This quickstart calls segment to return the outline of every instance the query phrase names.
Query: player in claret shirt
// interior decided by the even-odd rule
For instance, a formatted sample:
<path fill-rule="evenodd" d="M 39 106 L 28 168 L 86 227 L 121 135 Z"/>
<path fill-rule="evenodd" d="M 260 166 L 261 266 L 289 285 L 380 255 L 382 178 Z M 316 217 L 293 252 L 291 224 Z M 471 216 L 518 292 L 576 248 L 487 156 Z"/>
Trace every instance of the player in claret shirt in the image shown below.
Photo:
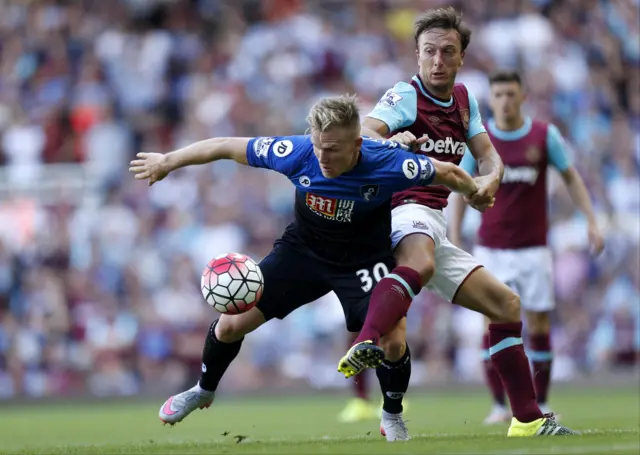
<path fill-rule="evenodd" d="M 453 303 L 481 313 L 490 318 L 489 333 L 491 358 L 509 397 L 514 417 L 508 432 L 508 436 L 528 436 L 570 434 L 575 433 L 557 424 L 551 415 L 543 415 L 536 402 L 534 386 L 527 357 L 521 339 L 522 327 L 519 296 L 499 281 L 472 256 L 448 241 L 446 221 L 442 210 L 446 205 L 450 191 L 442 186 L 416 187 L 394 194 L 392 217 L 392 246 L 401 272 L 381 280 L 375 288 L 365 323 L 355 343 L 338 364 L 338 370 L 350 377 L 375 364 L 365 365 L 351 361 L 355 357 L 368 357 L 359 351 L 373 351 L 376 343 L 405 317 L 414 295 L 397 292 L 399 280 L 425 286 Z M 471 32 L 454 8 L 429 9 L 415 24 L 416 55 L 419 71 L 409 83 L 399 82 L 385 94 L 363 123 L 363 135 L 382 138 L 395 133 L 409 132 L 420 141 L 424 141 L 416 152 L 418 156 L 429 156 L 458 165 L 468 147 L 478 163 L 480 176 L 475 179 L 480 189 L 467 202 L 481 212 L 489 208 L 502 178 L 503 164 L 482 124 L 476 100 L 463 84 L 455 84 L 456 75 L 463 62 Z"/>
<path fill-rule="evenodd" d="M 494 207 L 483 214 L 473 255 L 501 280 L 519 294 L 525 314 L 529 337 L 529 355 L 533 365 L 533 374 L 538 404 L 543 412 L 550 412 L 547 402 L 551 373 L 552 355 L 550 332 L 550 313 L 555 307 L 553 292 L 552 259 L 547 244 L 548 217 L 547 212 L 547 172 L 549 165 L 559 171 L 575 204 L 585 216 L 588 223 L 588 236 L 593 252 L 597 254 L 603 249 L 603 241 L 586 188 L 581 177 L 569 161 L 564 141 L 555 125 L 524 116 L 521 109 L 525 96 L 520 75 L 515 72 L 498 72 L 490 77 L 490 103 L 494 118 L 486 124 L 489 135 L 505 165 L 504 177 L 497 193 Z M 504 388 L 489 357 L 490 344 L 486 333 L 483 340 L 486 378 L 495 402 L 493 409 L 485 421 L 488 425 L 510 419 L 510 414 L 506 409 Z M 463 201 L 454 196 L 454 213 L 451 225 L 451 240 L 460 246 L 460 234 L 465 208 Z M 470 173 L 475 173 L 477 166 L 472 155 L 466 153 L 460 166 Z"/>
<path fill-rule="evenodd" d="M 348 331 L 357 332 L 362 327 L 373 287 L 363 277 L 399 276 L 405 269 L 396 267 L 391 248 L 391 197 L 393 193 L 418 185 L 439 184 L 466 195 L 474 194 L 478 188 L 475 181 L 459 167 L 405 151 L 395 142 L 361 138 L 360 119 L 355 97 L 323 99 L 312 108 L 308 118 L 312 134 L 305 136 L 245 138 L 216 138 L 202 141 L 168 154 L 140 153 L 129 169 L 137 179 L 148 179 L 150 184 L 163 179 L 170 172 L 183 166 L 208 163 L 222 159 L 230 159 L 242 164 L 274 170 L 287 176 L 295 187 L 295 220 L 275 243 L 274 248 L 259 264 L 264 278 L 264 293 L 255 307 L 239 315 L 223 315 L 211 324 L 203 350 L 201 380 L 192 388 L 169 398 L 160 409 L 160 420 L 172 424 L 180 422 L 195 409 L 209 407 L 222 376 L 239 351 L 244 337 L 272 318 L 281 319 L 300 307 L 334 290 L 342 305 Z M 405 369 L 388 370 L 382 366 L 378 374 L 383 392 L 395 393 L 397 384 L 408 387 L 407 365 Z M 409 439 L 402 416 L 383 414 L 382 425 L 389 440 Z M 402 351 L 405 343 L 403 327 L 390 331 L 380 344 L 390 353 Z M 385 351 L 379 348 L 362 352 L 370 358 L 353 359 L 356 362 L 381 363 Z M 419 285 L 398 281 L 398 292 L 408 294 L 419 291 Z"/>

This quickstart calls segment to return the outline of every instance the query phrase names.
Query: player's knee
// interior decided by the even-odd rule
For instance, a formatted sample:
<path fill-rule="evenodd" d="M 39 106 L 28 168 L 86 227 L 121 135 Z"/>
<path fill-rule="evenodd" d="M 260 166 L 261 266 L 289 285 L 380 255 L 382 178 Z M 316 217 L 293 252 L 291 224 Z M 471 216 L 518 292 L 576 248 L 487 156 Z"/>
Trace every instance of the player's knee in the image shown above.
<path fill-rule="evenodd" d="M 509 289 L 508 291 L 505 291 L 503 296 L 501 299 L 500 312 L 500 316 L 501 322 L 519 322 L 521 319 L 521 308 L 520 297 L 516 293 Z"/>
<path fill-rule="evenodd" d="M 241 340 L 247 332 L 241 323 L 236 319 L 236 316 L 221 315 L 215 328 L 215 335 L 218 340 L 223 343 L 232 343 Z"/>
<path fill-rule="evenodd" d="M 430 237 L 422 235 L 412 235 L 403 239 L 398 246 L 395 252 L 395 256 L 397 261 L 397 265 L 411 268 L 419 273 L 422 281 L 422 286 L 431 280 L 435 272 L 435 264 L 433 256 L 433 252 L 435 247 L 433 241 Z"/>
<path fill-rule="evenodd" d="M 385 353 L 385 360 L 392 362 L 396 362 L 402 358 L 405 352 L 406 348 L 406 343 L 404 338 L 400 339 L 390 339 L 386 340 L 383 338 L 380 342 L 380 346 L 384 349 Z"/>
<path fill-rule="evenodd" d="M 399 360 L 404 356 L 406 349 L 406 319 L 403 319 L 398 323 L 394 329 L 380 340 L 380 346 L 385 350 L 385 359 L 391 362 L 395 362 Z"/>
<path fill-rule="evenodd" d="M 531 335 L 541 335 L 550 333 L 551 325 L 550 320 L 550 316 L 548 312 L 537 312 L 525 311 L 526 316 L 527 328 Z"/>
<path fill-rule="evenodd" d="M 398 266 L 402 266 L 410 268 L 416 271 L 420 275 L 421 283 L 424 286 L 430 281 L 433 276 L 435 272 L 435 265 L 432 259 L 428 257 L 422 257 L 418 255 L 414 255 L 414 256 L 407 258 L 403 261 L 398 261 Z"/>
<path fill-rule="evenodd" d="M 429 260 L 424 260 L 420 267 L 417 270 L 421 277 L 423 287 L 429 282 L 433 276 L 435 272 L 435 265 L 432 260 L 428 259 Z"/>

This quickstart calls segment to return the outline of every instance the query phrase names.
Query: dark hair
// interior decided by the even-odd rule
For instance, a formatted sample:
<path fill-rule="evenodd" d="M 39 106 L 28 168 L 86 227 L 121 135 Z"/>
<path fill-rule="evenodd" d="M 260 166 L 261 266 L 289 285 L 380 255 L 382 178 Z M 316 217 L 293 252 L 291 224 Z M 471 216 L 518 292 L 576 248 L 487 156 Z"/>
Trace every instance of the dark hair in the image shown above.
<path fill-rule="evenodd" d="M 419 37 L 425 32 L 434 28 L 453 29 L 457 31 L 460 37 L 461 43 L 461 50 L 464 52 L 469 44 L 472 32 L 470 28 L 462 20 L 462 15 L 456 11 L 453 7 L 449 6 L 450 7 L 433 9 L 427 11 L 415 21 L 415 35 L 414 35 L 416 46 L 418 46 Z"/>
<path fill-rule="evenodd" d="M 489 76 L 489 84 L 492 85 L 495 83 L 515 82 L 522 87 L 522 80 L 519 72 L 515 71 L 511 71 L 501 70 L 502 71 L 497 71 L 493 73 Z"/>

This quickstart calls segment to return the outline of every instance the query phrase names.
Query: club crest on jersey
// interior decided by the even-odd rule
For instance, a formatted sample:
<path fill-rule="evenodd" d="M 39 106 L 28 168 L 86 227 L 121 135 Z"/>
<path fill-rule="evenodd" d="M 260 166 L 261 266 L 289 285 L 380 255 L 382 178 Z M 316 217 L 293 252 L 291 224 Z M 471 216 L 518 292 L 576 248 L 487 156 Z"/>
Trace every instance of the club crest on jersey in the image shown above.
<path fill-rule="evenodd" d="M 461 109 L 460 112 L 461 119 L 465 130 L 469 130 L 469 124 L 470 118 L 468 109 Z"/>
<path fill-rule="evenodd" d="M 370 201 L 378 194 L 379 190 L 379 185 L 371 184 L 367 185 L 364 185 L 360 187 L 360 193 L 363 198 L 367 201 Z"/>
<path fill-rule="evenodd" d="M 534 164 L 539 162 L 541 158 L 541 152 L 539 148 L 535 146 L 529 146 L 525 152 L 525 156 L 528 162 Z"/>
<path fill-rule="evenodd" d="M 310 210 L 314 212 L 317 215 L 327 219 L 342 222 L 351 222 L 355 202 L 350 200 L 343 200 L 321 196 L 311 193 L 306 193 L 305 201 Z"/>
<path fill-rule="evenodd" d="M 398 102 L 403 99 L 403 97 L 397 93 L 392 90 L 394 89 L 389 89 L 382 97 L 379 102 L 379 104 L 385 104 L 389 106 L 394 108 L 396 107 Z"/>

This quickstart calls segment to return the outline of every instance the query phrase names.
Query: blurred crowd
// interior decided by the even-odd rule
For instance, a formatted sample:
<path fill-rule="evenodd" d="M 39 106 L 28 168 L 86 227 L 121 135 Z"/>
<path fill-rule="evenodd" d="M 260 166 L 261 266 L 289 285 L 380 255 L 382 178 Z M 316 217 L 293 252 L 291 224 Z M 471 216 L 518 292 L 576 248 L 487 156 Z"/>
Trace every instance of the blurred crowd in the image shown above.
<path fill-rule="evenodd" d="M 529 92 L 527 113 L 556 124 L 572 145 L 573 161 L 586 180 L 607 238 L 606 252 L 597 259 L 588 254 L 585 225 L 557 178 L 551 179 L 551 243 L 554 249 L 558 308 L 554 315 L 554 342 L 557 352 L 554 377 L 570 379 L 577 375 L 638 365 L 640 346 L 640 32 L 637 0 L 485 0 L 481 1 L 397 0 L 232 0 L 0 0 L 0 398 L 73 394 L 118 395 L 164 392 L 193 383 L 199 372 L 203 336 L 216 313 L 201 299 L 199 273 L 211 256 L 228 251 L 242 252 L 260 260 L 292 217 L 293 187 L 280 175 L 227 163 L 184 169 L 150 188 L 127 173 L 128 162 L 138 152 L 165 152 L 209 136 L 287 135 L 304 133 L 307 108 L 323 94 L 358 93 L 365 114 L 386 89 L 416 73 L 412 22 L 420 10 L 447 3 L 460 7 L 475 32 L 459 77 L 476 96 L 487 119 L 487 72 L 499 67 L 521 69 Z M 330 298 L 295 312 L 289 320 L 269 323 L 251 336 L 222 386 L 243 390 L 305 382 L 319 388 L 344 386 L 334 366 L 347 341 L 340 307 Z M 481 318 L 423 293 L 411 309 L 409 334 L 416 361 L 414 379 L 417 384 L 454 377 L 472 381 L 479 379 Z M 471 246 L 479 216 L 466 217 L 465 236 Z"/>

